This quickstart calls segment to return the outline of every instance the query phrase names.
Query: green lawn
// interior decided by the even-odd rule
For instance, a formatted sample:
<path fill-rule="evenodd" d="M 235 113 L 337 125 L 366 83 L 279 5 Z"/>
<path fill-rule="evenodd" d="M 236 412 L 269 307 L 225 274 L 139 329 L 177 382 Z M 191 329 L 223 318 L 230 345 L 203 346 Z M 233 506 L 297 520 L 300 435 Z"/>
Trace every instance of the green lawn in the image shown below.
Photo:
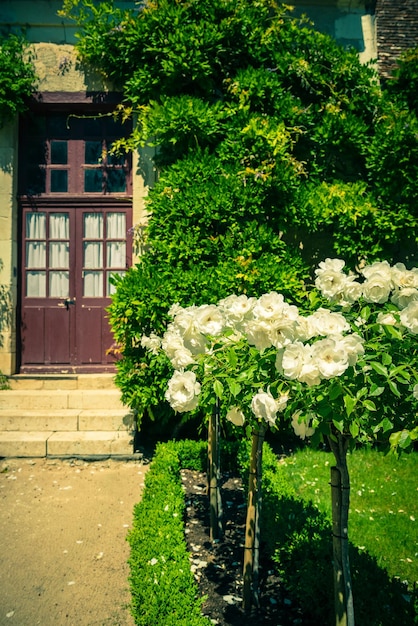
<path fill-rule="evenodd" d="M 348 460 L 351 482 L 351 500 L 349 526 L 349 539 L 358 549 L 366 551 L 376 558 L 379 566 L 386 569 L 390 576 L 398 577 L 403 581 L 407 581 L 410 589 L 418 579 L 418 455 L 414 453 L 396 458 L 371 449 L 362 449 L 350 454 Z M 331 466 L 334 458 L 331 453 L 316 451 L 307 448 L 281 460 L 282 468 L 287 474 L 287 478 L 302 498 L 312 501 L 320 510 L 331 515 L 331 500 L 329 483 Z"/>

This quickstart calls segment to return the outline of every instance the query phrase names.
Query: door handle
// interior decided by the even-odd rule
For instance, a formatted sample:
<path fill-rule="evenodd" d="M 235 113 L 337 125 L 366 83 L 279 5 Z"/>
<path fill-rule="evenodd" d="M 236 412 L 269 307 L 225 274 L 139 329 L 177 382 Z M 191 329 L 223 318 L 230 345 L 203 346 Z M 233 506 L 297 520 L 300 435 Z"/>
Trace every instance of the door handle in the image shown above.
<path fill-rule="evenodd" d="M 68 312 L 70 304 L 71 305 L 75 305 L 76 301 L 76 298 L 70 299 L 72 298 L 65 298 L 63 302 L 59 302 L 58 305 L 58 307 L 65 307 L 67 310 Z"/>
<path fill-rule="evenodd" d="M 64 302 L 65 305 L 67 310 L 69 310 L 69 306 L 71 305 L 75 305 L 76 301 L 76 298 L 70 299 L 72 298 L 66 298 Z"/>

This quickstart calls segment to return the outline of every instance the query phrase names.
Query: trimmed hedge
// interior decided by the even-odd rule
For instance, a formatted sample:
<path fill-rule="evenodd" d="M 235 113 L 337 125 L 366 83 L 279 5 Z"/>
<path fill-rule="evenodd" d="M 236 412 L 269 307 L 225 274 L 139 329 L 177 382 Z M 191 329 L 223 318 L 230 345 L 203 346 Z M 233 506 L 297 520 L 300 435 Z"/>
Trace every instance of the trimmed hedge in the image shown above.
<path fill-rule="evenodd" d="M 132 598 L 132 612 L 137 626 L 208 626 L 211 622 L 200 614 L 203 598 L 198 598 L 198 590 L 191 572 L 189 557 L 184 536 L 184 492 L 182 488 L 180 473 L 180 468 L 200 469 L 199 460 L 201 458 L 203 445 L 197 442 L 187 442 L 182 444 L 158 444 L 152 464 L 146 476 L 145 487 L 141 502 L 135 506 L 133 527 L 128 537 L 131 548 L 131 555 L 129 561 L 131 571 L 130 578 Z"/>

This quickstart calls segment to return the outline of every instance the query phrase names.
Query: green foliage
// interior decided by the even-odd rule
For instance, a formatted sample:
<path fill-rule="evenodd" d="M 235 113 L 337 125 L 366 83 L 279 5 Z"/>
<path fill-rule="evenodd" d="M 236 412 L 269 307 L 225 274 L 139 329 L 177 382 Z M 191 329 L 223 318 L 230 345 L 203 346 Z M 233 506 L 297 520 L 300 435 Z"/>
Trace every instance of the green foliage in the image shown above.
<path fill-rule="evenodd" d="M 146 205 L 151 215 L 142 246 L 146 250 L 138 266 L 117 283 L 118 290 L 110 309 L 111 324 L 123 351 L 118 378 L 124 397 L 141 416 L 146 407 L 168 417 L 168 408 L 164 408 L 163 389 L 169 370 L 164 360 L 146 357 L 140 345 L 141 334 L 161 331 L 170 305 L 178 301 L 184 306 L 216 301 L 232 291 L 256 296 L 274 288 L 300 304 L 310 268 L 320 258 L 337 255 L 344 256 L 352 269 L 363 260 L 414 260 L 418 235 L 416 213 L 418 189 L 417 121 L 410 95 L 413 91 L 416 56 L 413 52 L 401 62 L 394 89 L 383 92 L 372 67 L 360 64 L 357 53 L 340 48 L 331 37 L 318 33 L 307 21 L 293 17 L 290 7 L 268 0 L 198 0 L 158 0 L 146 2 L 138 11 L 121 11 L 111 2 L 96 3 L 91 0 L 63 0 L 63 14 L 74 19 L 80 28 L 77 47 L 81 61 L 97 69 L 125 93 L 125 115 L 136 114 L 138 123 L 128 144 L 131 149 L 151 142 L 158 147 L 156 162 L 161 169 L 159 181 L 150 194 Z"/>
<path fill-rule="evenodd" d="M 133 527 L 128 537 L 131 548 L 131 553 L 129 561 L 131 572 L 130 579 L 132 594 L 132 612 L 137 626 L 148 626 L 153 623 L 162 626 L 207 626 L 210 622 L 200 614 L 203 599 L 198 597 L 197 588 L 192 576 L 183 530 L 184 494 L 181 483 L 179 453 L 173 445 L 162 445 L 157 446 L 156 453 L 145 480 L 145 487 L 141 502 L 135 506 Z M 184 444 L 182 456 L 184 461 L 188 455 Z M 189 444 L 190 451 L 194 446 L 198 455 L 198 445 Z"/>
<path fill-rule="evenodd" d="M 405 51 L 397 61 L 397 67 L 393 73 L 393 77 L 389 80 L 387 85 L 389 92 L 393 94 L 405 102 L 408 108 L 418 114 L 418 47 L 416 47 Z"/>
<path fill-rule="evenodd" d="M 15 115 L 25 110 L 28 97 L 35 91 L 37 80 L 34 67 L 31 56 L 28 49 L 28 45 L 23 38 L 15 35 L 0 38 L 0 127 L 2 126 Z"/>

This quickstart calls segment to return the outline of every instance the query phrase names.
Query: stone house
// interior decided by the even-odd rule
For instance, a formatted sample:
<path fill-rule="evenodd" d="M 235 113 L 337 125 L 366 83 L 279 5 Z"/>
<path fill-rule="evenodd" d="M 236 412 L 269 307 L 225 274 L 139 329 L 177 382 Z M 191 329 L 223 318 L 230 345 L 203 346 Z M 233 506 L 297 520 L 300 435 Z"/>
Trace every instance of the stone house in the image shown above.
<path fill-rule="evenodd" d="M 39 91 L 28 114 L 0 129 L 0 284 L 10 297 L 8 322 L 2 333 L 0 344 L 0 372 L 7 375 L 22 373 L 92 373 L 113 371 L 112 338 L 104 312 L 113 289 L 108 277 L 113 273 L 123 273 L 132 261 L 131 226 L 144 219 L 144 197 L 155 176 L 151 159 L 140 158 L 148 167 L 139 167 L 137 153 L 130 159 L 109 158 L 106 151 L 113 141 L 129 131 L 109 117 L 120 96 L 106 88 L 97 78 L 82 71 L 77 65 L 74 50 L 75 26 L 58 16 L 61 0 L 3 0 L 0 4 L 0 34 L 24 31 L 35 52 L 37 74 L 40 78 Z M 404 48 L 417 43 L 417 0 L 320 0 L 313 2 L 294 0 L 295 12 L 310 15 L 318 29 L 331 34 L 342 44 L 356 47 L 363 62 L 377 58 L 383 76 L 388 75 L 394 60 Z M 119 1 L 120 6 L 135 7 L 134 0 Z"/>

